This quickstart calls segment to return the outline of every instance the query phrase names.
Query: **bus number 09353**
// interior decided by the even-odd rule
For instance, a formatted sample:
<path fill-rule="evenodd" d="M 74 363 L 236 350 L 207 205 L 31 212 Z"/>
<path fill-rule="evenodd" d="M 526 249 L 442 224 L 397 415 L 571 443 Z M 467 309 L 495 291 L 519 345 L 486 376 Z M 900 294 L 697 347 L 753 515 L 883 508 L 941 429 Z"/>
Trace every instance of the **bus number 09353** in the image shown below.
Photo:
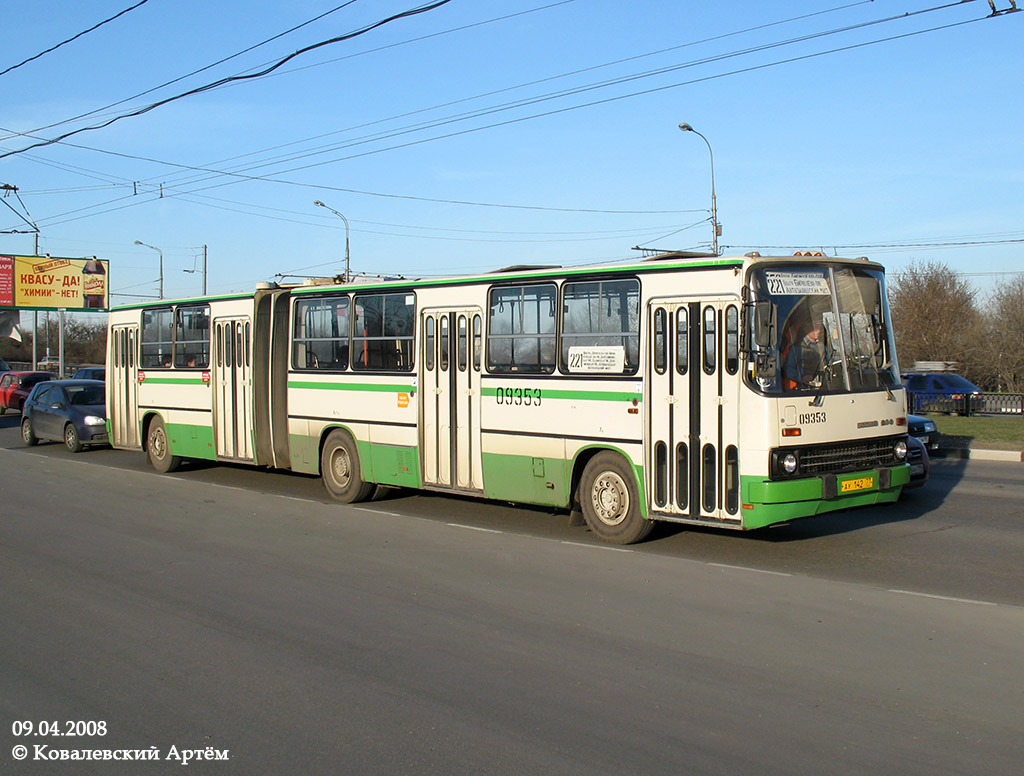
<path fill-rule="evenodd" d="M 500 405 L 529 406 L 540 406 L 542 399 L 542 393 L 540 389 L 519 388 L 502 388 L 500 387 L 496 389 L 496 402 Z"/>

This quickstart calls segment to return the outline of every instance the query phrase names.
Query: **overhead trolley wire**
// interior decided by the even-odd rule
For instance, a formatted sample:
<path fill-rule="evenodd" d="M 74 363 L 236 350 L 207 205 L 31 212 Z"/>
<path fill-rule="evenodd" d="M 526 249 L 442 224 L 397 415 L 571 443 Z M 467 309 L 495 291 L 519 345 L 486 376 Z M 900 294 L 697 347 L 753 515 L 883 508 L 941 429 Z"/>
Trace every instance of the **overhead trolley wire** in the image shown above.
<path fill-rule="evenodd" d="M 0 76 L 6 75 L 8 73 L 48 54 L 67 44 L 132 11 L 148 2 L 150 0 L 140 0 L 140 1 L 109 18 L 102 21 L 53 46 L 1 71 Z"/>
<path fill-rule="evenodd" d="M 17 135 L 24 136 L 61 126 L 108 110 L 117 106 L 159 90 L 211 69 L 292 33 L 358 1 L 348 0 L 343 3 L 302 23 L 290 28 L 267 39 L 198 69 L 146 90 L 103 107 L 92 110 L 82 114 L 31 130 L 26 133 L 11 133 L 4 140 Z"/>
<path fill-rule="evenodd" d="M 269 160 L 185 178 L 178 185 L 199 183 L 222 176 L 265 179 L 258 175 L 248 176 L 243 174 L 275 165 L 411 134 L 589 92 L 690 68 L 878 25 L 907 19 L 919 15 L 947 9 L 963 4 L 959 1 L 908 13 L 895 15 L 734 51 L 651 70 L 579 86 L 404 127 L 275 158 Z M 281 175 L 327 164 L 331 164 L 453 137 L 580 109 L 656 92 L 815 57 L 944 28 L 940 27 L 921 31 L 760 65 L 582 104 L 411 141 L 276 171 L 269 175 Z M 202 191 L 212 187 L 194 190 Z"/>
<path fill-rule="evenodd" d="M 990 17 L 980 17 L 852 44 L 698 78 L 539 113 L 383 148 L 329 161 L 335 162 L 429 142 L 595 106 L 690 85 L 806 60 L 950 29 L 974 23 Z M 512 205 L 420 197 L 409 195 L 392 194 L 290 180 L 267 176 L 247 175 L 242 173 L 208 170 L 233 180 L 184 192 L 192 194 L 244 181 L 260 181 L 307 188 L 376 197 L 461 205 L 561 212 L 583 212 L 628 214 L 633 213 L 651 214 L 658 211 L 608 211 L 574 208 L 551 208 L 523 205 Z M 50 226 L 139 205 L 152 200 L 145 200 L 126 204 L 96 213 L 68 218 L 62 218 L 90 208 L 84 208 L 51 217 L 63 219 L 58 221 L 49 221 Z M 279 175 L 326 164 L 321 162 L 275 173 Z M 926 11 L 948 8 L 962 3 L 954 3 L 933 8 Z M 125 198 L 118 198 L 109 202 L 96 204 L 94 208 L 113 203 Z M 907 17 L 889 17 L 889 21 Z M 167 163 L 184 168 L 191 166 Z M 672 213 L 680 211 L 660 211 L 664 213 Z"/>
<path fill-rule="evenodd" d="M 360 154 L 360 156 L 408 146 L 505 125 L 593 106 L 691 84 L 758 70 L 835 53 L 948 29 L 972 23 L 981 19 L 969 19 L 949 24 L 873 40 L 753 66 L 718 74 L 714 74 L 697 79 L 617 96 L 606 99 L 516 118 L 510 120 L 439 136 L 437 136 Z M 506 207 L 515 209 L 538 210 L 549 210 L 565 212 L 589 212 L 642 213 L 647 214 L 658 211 L 604 211 L 575 208 L 548 208 L 524 205 L 512 205 L 419 197 L 408 195 L 391 194 L 340 187 L 311 184 L 274 177 L 249 175 L 239 173 L 200 168 L 155 160 L 148 160 L 185 169 L 208 172 L 236 179 L 229 182 L 181 193 L 194 193 L 245 180 L 255 180 L 302 187 L 314 187 L 320 190 L 328 190 L 360 195 L 430 202 L 487 207 Z M 951 7 L 962 3 L 954 3 L 916 12 L 922 13 Z M 135 202 L 100 212 L 110 212 L 132 206 L 143 202 Z M 50 222 L 53 224 L 66 222 L 90 216 L 86 215 L 74 218 Z M 58 218 L 80 212 L 77 210 L 51 217 Z M 94 209 L 120 200 L 111 200 L 110 202 L 93 205 Z M 308 165 L 295 169 L 304 169 L 327 163 L 321 162 L 313 165 Z M 135 158 L 130 155 L 107 151 L 102 152 Z M 887 17 L 888 21 L 907 17 Z M 275 174 L 279 175 L 295 170 L 285 170 Z M 330 162 L 342 161 L 344 159 L 335 159 Z M 666 213 L 679 211 L 659 211 Z M 876 24 L 884 20 L 876 20 Z"/>
<path fill-rule="evenodd" d="M 452 0 L 434 0 L 434 2 L 398 13 L 349 33 L 306 46 L 286 56 L 260 71 L 243 75 L 228 76 L 219 80 L 158 101 L 151 104 L 114 117 L 102 123 L 76 129 L 24 148 L 0 153 L 0 160 L 25 151 L 54 144 L 85 131 L 91 131 L 105 128 L 120 120 L 141 115 L 167 104 L 190 96 L 212 90 L 231 82 L 257 79 L 272 72 L 298 56 L 323 47 L 355 38 L 394 21 L 429 12 L 449 3 Z"/>
<path fill-rule="evenodd" d="M 596 65 L 484 93 L 338 130 L 216 161 L 210 166 L 320 139 L 452 106 L 613 66 L 674 51 L 806 19 L 873 2 L 873 0 L 861 0 L 857 2 L 706 38 L 659 50 Z M 420 131 L 456 121 L 465 120 L 494 112 L 532 104 L 541 99 L 554 99 L 588 88 L 601 88 L 608 85 L 614 85 L 622 79 L 616 79 L 570 90 L 566 90 L 489 108 L 459 114 L 446 118 L 400 128 L 376 135 L 369 135 L 333 145 L 327 145 L 294 154 L 282 154 L 255 166 L 238 165 L 228 170 L 253 170 L 279 160 L 299 158 L 353 145 L 382 139 L 413 131 Z M 662 74 L 665 69 L 638 74 L 632 78 L 646 77 Z M 707 59 L 675 66 L 679 68 L 714 61 Z M 197 177 L 185 181 L 204 179 Z M 785 41 L 774 45 L 785 45 Z"/>

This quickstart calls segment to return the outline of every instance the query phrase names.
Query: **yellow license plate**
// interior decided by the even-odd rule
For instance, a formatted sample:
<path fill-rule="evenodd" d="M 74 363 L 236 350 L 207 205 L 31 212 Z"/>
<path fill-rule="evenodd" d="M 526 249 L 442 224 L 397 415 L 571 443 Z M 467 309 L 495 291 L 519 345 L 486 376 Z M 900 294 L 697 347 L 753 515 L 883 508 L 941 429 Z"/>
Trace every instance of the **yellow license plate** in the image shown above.
<path fill-rule="evenodd" d="M 863 477 L 848 480 L 841 482 L 839 487 L 840 493 L 846 493 L 870 489 L 874 487 L 874 477 Z"/>

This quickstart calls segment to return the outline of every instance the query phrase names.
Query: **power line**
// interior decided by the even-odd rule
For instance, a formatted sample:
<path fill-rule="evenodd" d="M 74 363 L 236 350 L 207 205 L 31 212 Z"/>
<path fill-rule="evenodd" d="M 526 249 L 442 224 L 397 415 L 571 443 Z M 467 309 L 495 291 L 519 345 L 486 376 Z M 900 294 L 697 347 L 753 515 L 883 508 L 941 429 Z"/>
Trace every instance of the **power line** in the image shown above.
<path fill-rule="evenodd" d="M 141 0 L 134 5 L 121 11 L 113 16 L 96 24 L 89 28 L 33 56 L 7 68 L 0 72 L 0 77 L 59 48 L 85 35 L 141 6 L 148 2 L 148 0 Z"/>
<path fill-rule="evenodd" d="M 279 145 L 216 161 L 210 164 L 219 164 L 348 132 L 484 98 L 598 70 L 678 50 L 745 34 L 859 6 L 871 3 L 875 0 L 861 0 L 853 3 L 722 34 L 655 51 L 637 55 L 523 83 L 405 113 Z M 450 33 L 464 30 L 525 14 L 548 9 L 575 0 L 564 0 L 554 4 L 488 20 L 401 42 L 275 74 L 275 77 L 364 55 Z"/>
<path fill-rule="evenodd" d="M 408 125 L 373 135 L 366 135 L 336 144 L 322 146 L 305 151 L 281 155 L 257 164 L 239 165 L 218 173 L 222 175 L 235 171 L 252 171 L 276 163 L 298 159 L 421 131 L 534 104 L 663 74 L 682 69 L 804 41 L 881 23 L 903 19 L 915 14 L 905 14 L 764 45 L 648 71 L 496 105 L 417 124 Z M 795 17 L 707 38 L 534 81 L 367 123 L 280 145 L 213 163 L 217 164 L 342 133 L 348 132 L 498 94 L 576 75 L 676 50 L 801 20 L 863 4 L 859 2 L 814 13 Z M 186 182 L 197 182 L 211 178 L 186 178 Z"/>
<path fill-rule="evenodd" d="M 358 0 L 349 0 L 302 23 L 260 42 L 210 64 L 134 95 L 110 104 L 64 120 L 31 130 L 27 133 L 9 133 L 8 138 L 17 135 L 25 136 L 66 124 L 97 114 L 117 106 L 159 90 L 211 69 L 252 51 L 324 18 L 352 4 Z"/>
<path fill-rule="evenodd" d="M 417 144 L 519 122 L 541 117 L 611 102 L 700 82 L 753 71 L 859 48 L 947 29 L 981 20 L 972 19 L 903 34 L 850 45 L 744 68 L 723 73 L 714 74 L 701 78 L 663 86 L 647 90 L 620 95 L 606 99 L 517 118 L 502 122 L 481 126 L 458 132 L 424 139 L 373 151 L 366 153 L 376 153 Z M 574 208 L 543 208 L 535 206 L 528 206 L 448 200 L 373 192 L 346 188 L 310 184 L 264 176 L 252 176 L 239 173 L 212 170 L 165 162 L 160 162 L 184 169 L 200 170 L 232 178 L 239 180 L 258 180 L 286 185 L 300 186 L 370 196 L 443 203 L 487 207 L 509 207 L 518 209 L 541 210 L 549 210 L 565 212 L 593 212 L 640 213 L 649 214 L 656 211 L 598 211 Z M 281 174 L 324 164 L 329 162 L 321 162 L 315 165 L 309 165 L 276 173 Z M 955 3 L 917 12 L 922 13 L 945 8 L 949 8 L 960 3 Z M 192 193 L 217 187 L 211 186 L 183 193 Z M 334 162 L 355 158 L 355 155 L 329 161 Z M 891 21 L 901 17 L 892 17 L 874 22 Z M 77 212 L 73 211 L 53 218 L 57 218 Z M 52 223 L 66 223 L 74 218 Z M 94 209 L 110 203 L 99 203 Z M 123 155 L 116 152 L 103 152 L 118 155 Z M 660 211 L 664 212 L 679 212 L 677 211 Z"/>
<path fill-rule="evenodd" d="M 65 133 L 57 137 L 31 145 L 26 148 L 0 153 L 0 160 L 35 148 L 51 145 L 83 132 L 105 128 L 120 120 L 141 115 L 174 101 L 215 89 L 228 83 L 246 80 L 258 79 L 272 72 L 298 56 L 320 48 L 360 36 L 391 22 L 431 11 L 452 1 L 450 0 L 435 0 L 435 2 L 399 13 L 365 26 L 358 30 L 304 47 L 286 56 L 270 66 L 258 72 L 245 75 L 229 76 L 137 109 L 114 117 L 103 123 L 80 128 Z"/>
<path fill-rule="evenodd" d="M 892 16 L 706 58 L 550 93 L 444 118 L 418 125 L 407 126 L 374 136 L 366 136 L 335 145 L 282 157 L 277 160 L 215 172 L 208 176 L 186 179 L 186 183 L 196 183 L 222 176 L 275 181 L 280 179 L 244 173 L 271 165 L 383 140 L 529 106 L 622 84 L 695 66 L 714 62 L 885 23 L 904 20 L 913 16 L 951 8 L 963 4 L 955 2 L 905 14 Z M 928 29 L 750 67 L 568 107 L 524 116 L 468 129 L 392 145 L 277 171 L 271 175 L 280 175 L 445 139 L 630 98 L 802 60 L 944 29 L 966 23 L 959 23 Z M 218 186 L 193 190 L 201 191 Z"/>
<path fill-rule="evenodd" d="M 564 90 L 561 92 L 551 93 L 530 99 L 498 106 L 493 108 L 447 118 L 431 124 L 421 125 L 417 127 L 405 128 L 394 131 L 389 135 L 385 135 L 379 136 L 374 139 L 383 139 L 416 130 L 435 128 L 444 123 L 450 123 L 457 120 L 465 120 L 469 118 L 479 117 L 491 113 L 510 109 L 514 107 L 522 107 L 542 101 L 566 96 L 584 91 L 596 89 L 618 84 L 628 81 L 660 74 L 673 70 L 722 59 L 774 47 L 782 46 L 809 39 L 809 38 L 835 34 L 839 32 L 848 31 L 863 26 L 867 26 L 905 18 L 910 14 L 902 16 L 894 17 L 889 17 L 860 24 L 831 30 L 819 33 L 812 36 L 805 36 L 777 42 L 763 46 L 732 52 L 703 60 L 693 61 L 674 66 L 644 73 L 640 73 L 620 78 L 594 84 L 590 84 L 571 90 Z M 243 175 L 237 172 L 218 170 L 207 167 L 197 167 L 189 165 L 182 165 L 149 158 L 111 152 L 100 149 L 91 149 L 93 150 L 118 156 L 124 156 L 130 158 L 135 158 L 176 167 L 183 170 L 187 169 L 196 172 L 205 172 L 209 175 L 204 180 L 210 180 L 212 176 L 221 176 L 236 177 L 248 180 L 274 180 L 259 176 L 255 176 Z M 375 196 L 394 196 L 398 198 L 421 199 L 425 201 L 441 202 L 445 204 L 471 204 L 479 206 L 488 206 L 502 207 L 505 205 L 500 205 L 493 203 L 470 203 L 462 201 L 448 200 L 437 200 L 429 198 L 423 198 L 405 197 L 401 195 L 387 195 L 374 192 L 340 189 L 334 189 L 350 193 Z M 859 5 L 863 3 L 854 3 L 850 5 L 841 6 L 812 14 L 797 17 L 756 27 L 749 28 L 739 32 L 744 32 L 755 30 L 805 18 L 808 16 L 819 15 L 851 7 L 851 5 Z M 350 141 L 346 144 L 342 144 L 334 147 L 327 147 L 329 151 L 333 148 L 349 147 L 358 142 L 365 142 L 365 140 L 359 139 L 355 141 Z M 403 144 L 398 146 L 392 146 L 388 148 L 373 151 L 370 153 L 377 153 L 386 150 L 404 147 L 411 144 Z M 253 165 L 246 167 L 242 166 L 241 169 L 253 170 L 259 167 L 266 166 L 268 162 L 257 165 Z M 711 38 L 707 40 L 713 40 L 732 36 L 740 33 L 729 33 Z M 307 165 L 299 168 L 294 168 L 277 173 L 290 172 L 300 169 L 306 169 L 311 166 L 319 166 L 317 165 Z M 342 159 L 337 159 L 319 163 L 320 164 L 332 163 L 346 159 L 350 159 L 355 157 L 349 156 Z M 475 131 L 496 126 L 500 126 L 503 124 L 493 124 L 486 127 L 479 127 L 469 131 Z M 191 180 L 196 183 L 204 179 L 203 177 L 195 177 Z M 649 54 L 618 61 L 623 62 L 649 55 Z M 529 116 L 515 120 L 518 121 L 526 120 L 538 116 Z M 430 138 L 426 140 L 415 141 L 418 143 L 431 141 L 438 138 Z M 925 11 L 920 11 L 914 12 L 915 14 L 924 13 L 935 9 L 928 9 Z M 588 106 L 575 106 L 566 110 L 570 110 Z M 301 158 L 301 155 L 297 157 L 282 157 L 282 159 L 293 158 Z M 636 95 L 625 95 L 619 98 L 620 99 Z M 597 68 L 588 68 L 579 72 L 585 72 L 588 70 Z M 682 84 L 672 85 L 674 86 L 684 85 L 693 81 Z M 453 135 L 449 134 L 440 137 L 450 137 Z M 557 78 L 572 74 L 563 74 L 563 76 L 555 76 Z M 947 5 L 938 8 L 944 8 L 951 7 Z M 76 147 L 82 147 L 72 144 L 66 144 Z M 571 212 L 578 209 L 566 209 Z M 600 65 L 596 67 L 603 67 L 607 65 Z M 540 115 L 551 115 L 549 114 L 537 114 Z M 693 44 L 683 44 L 686 45 L 695 45 Z M 96 207 L 103 206 L 98 204 Z M 513 207 L 522 207 L 520 206 L 510 206 Z M 592 105 L 597 103 L 589 103 Z M 666 49 L 665 51 L 673 49 Z"/>

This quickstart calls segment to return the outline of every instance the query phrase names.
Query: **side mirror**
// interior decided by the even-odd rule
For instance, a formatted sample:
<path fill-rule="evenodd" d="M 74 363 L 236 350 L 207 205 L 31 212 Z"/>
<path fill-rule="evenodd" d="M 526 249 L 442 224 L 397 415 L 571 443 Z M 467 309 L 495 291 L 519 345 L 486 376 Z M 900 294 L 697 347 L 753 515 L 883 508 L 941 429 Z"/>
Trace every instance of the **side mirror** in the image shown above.
<path fill-rule="evenodd" d="M 770 302 L 764 301 L 754 302 L 753 334 L 755 345 L 760 348 L 772 348 L 776 342 L 777 314 L 777 307 Z"/>

